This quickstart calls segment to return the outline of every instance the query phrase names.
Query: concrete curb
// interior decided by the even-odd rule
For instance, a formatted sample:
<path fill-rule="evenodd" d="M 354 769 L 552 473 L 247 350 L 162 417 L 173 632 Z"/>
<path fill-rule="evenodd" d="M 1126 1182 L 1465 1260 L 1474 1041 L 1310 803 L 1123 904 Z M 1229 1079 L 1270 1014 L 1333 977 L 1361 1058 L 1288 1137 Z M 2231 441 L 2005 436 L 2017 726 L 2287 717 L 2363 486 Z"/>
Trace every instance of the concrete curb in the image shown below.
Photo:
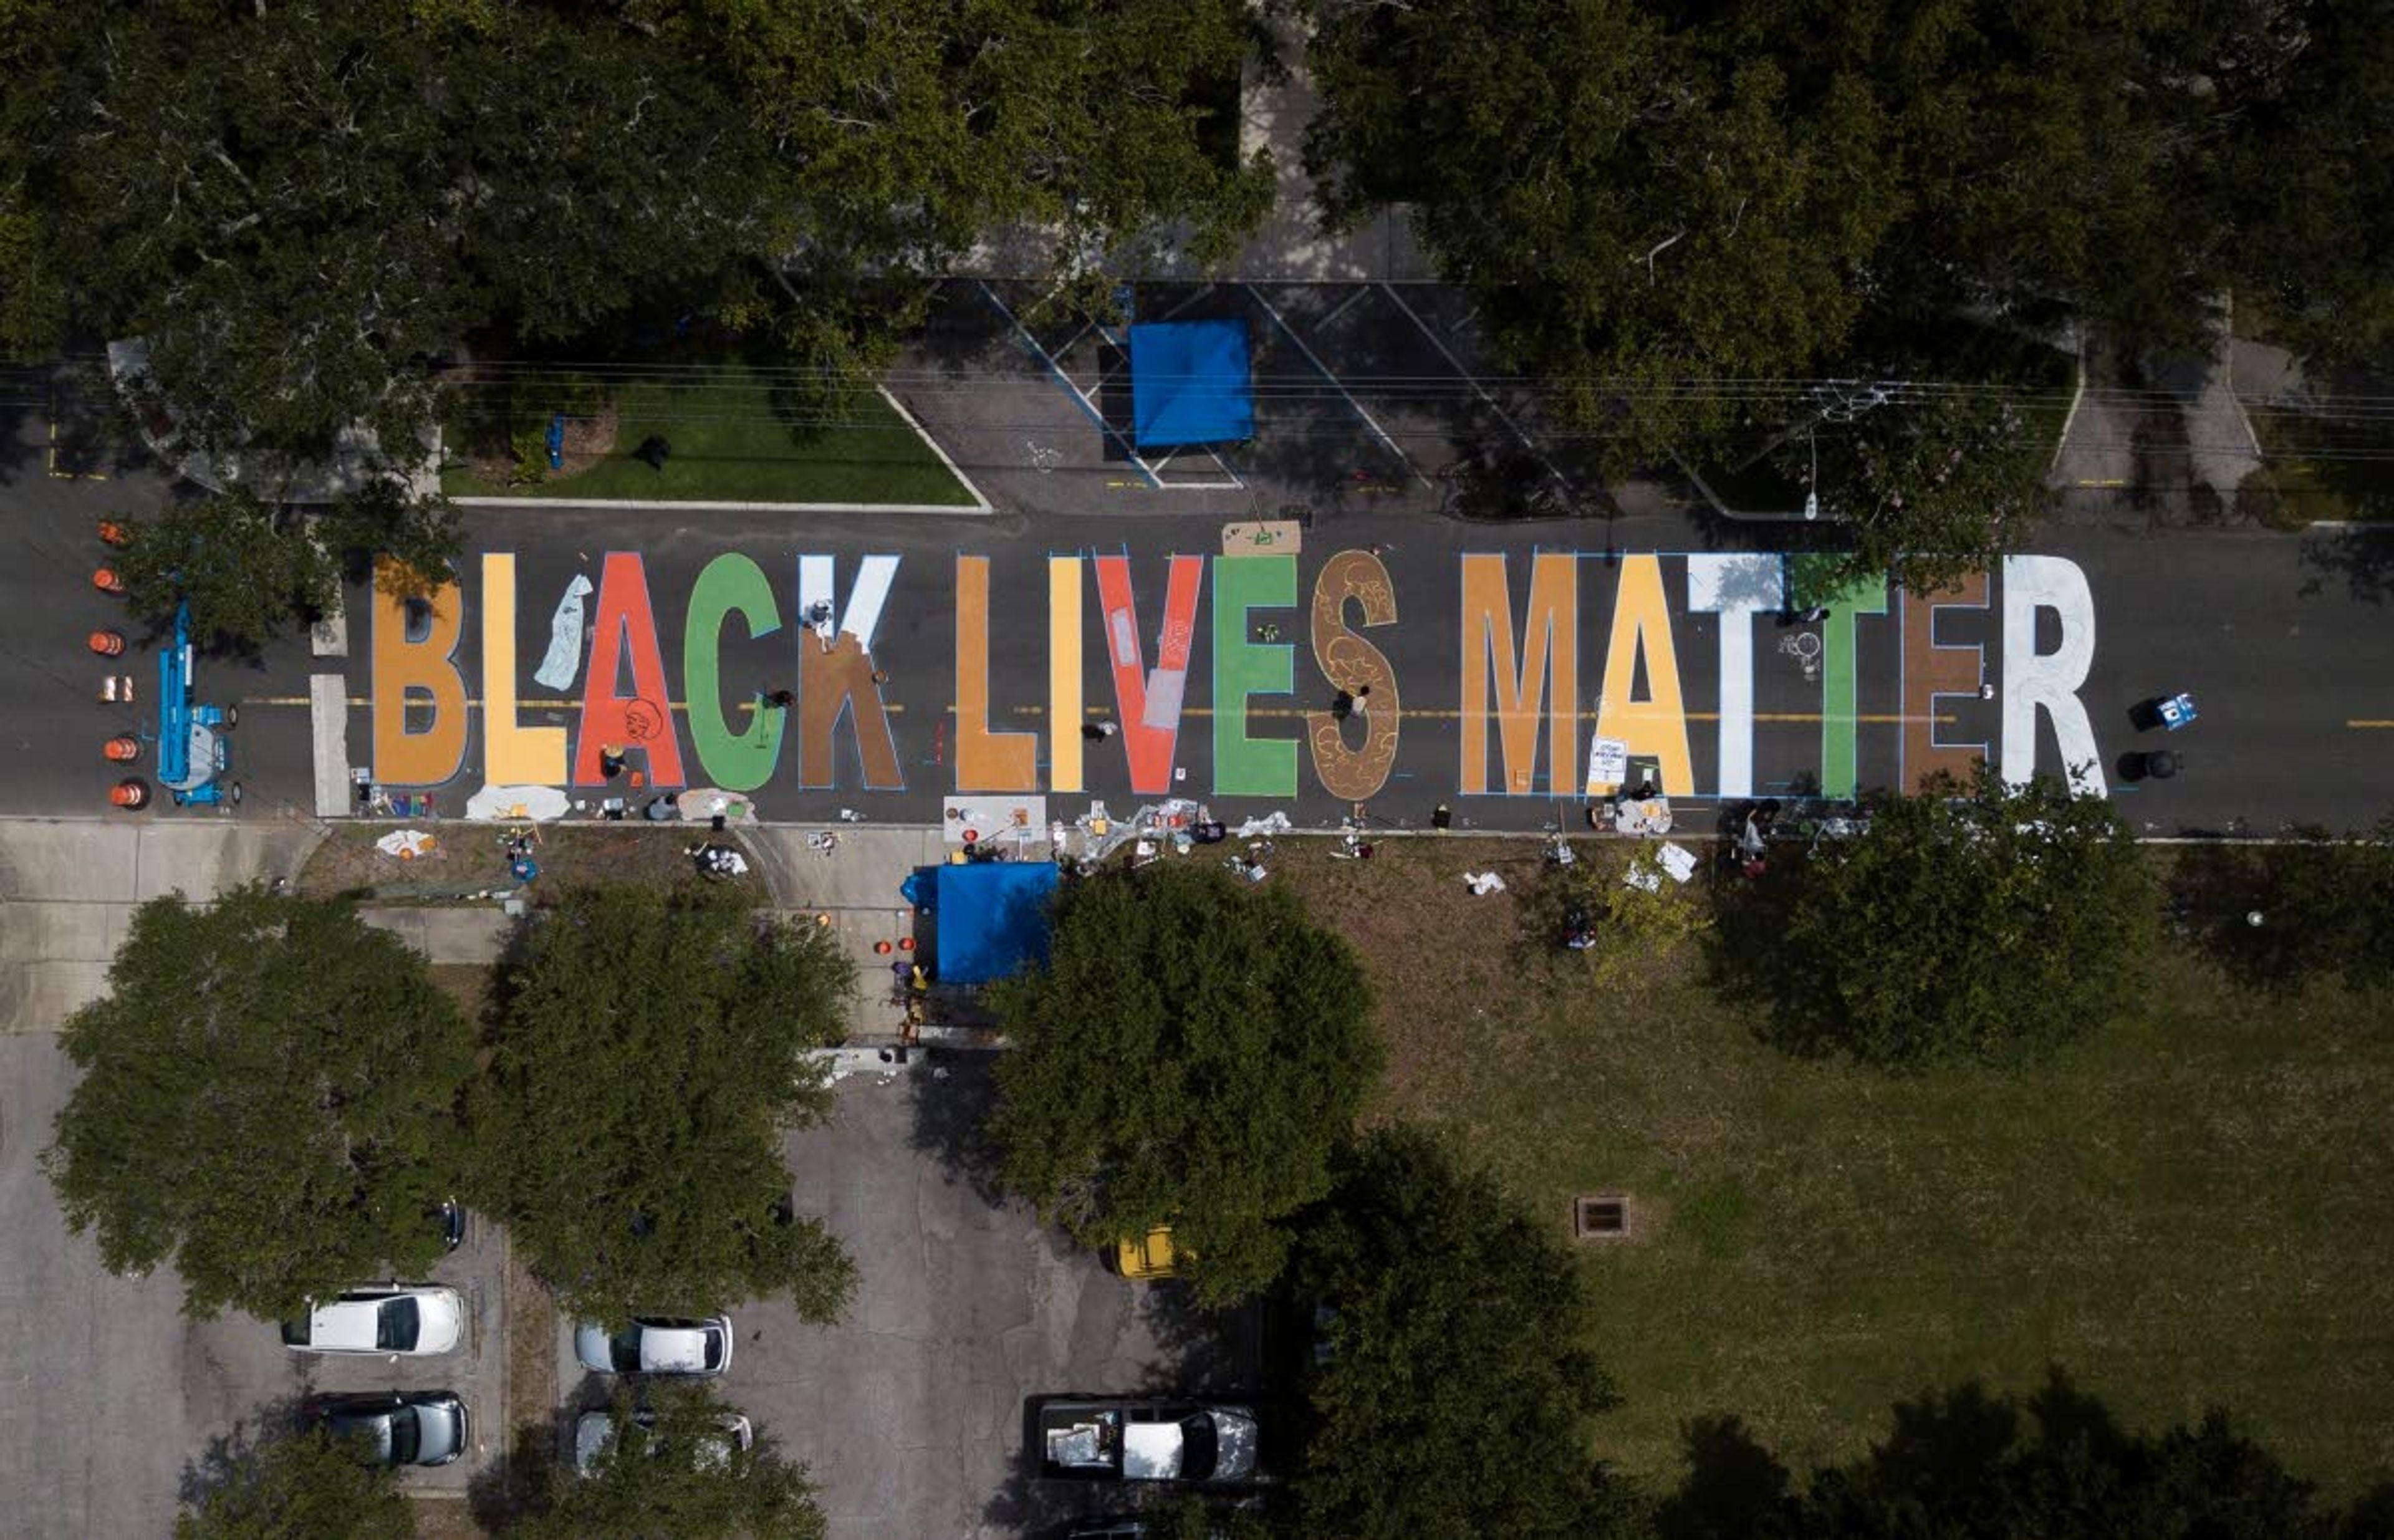
<path fill-rule="evenodd" d="M 848 837 L 863 829 L 935 840 L 943 833 L 941 824 L 888 823 L 860 824 L 836 822 L 762 820 L 736 826 L 734 832 L 810 833 L 827 831 Z M 1445 830 L 1381 824 L 1367 829 L 1369 838 L 1481 839 L 1550 841 L 1559 832 L 1553 828 L 1510 829 L 1460 826 Z M 1671 839 L 1692 843 L 1713 843 L 1725 836 L 1709 831 L 1680 827 L 1663 836 L 1623 834 L 1583 826 L 1563 831 L 1573 842 L 1587 840 L 1638 844 Z M 2136 843 L 2166 846 L 2270 845 L 2282 842 L 2280 836 L 2247 835 L 2193 836 L 2138 836 Z M 810 904 L 784 902 L 776 888 L 781 879 L 770 864 L 762 871 L 773 907 L 810 914 L 827 909 L 903 910 L 903 902 L 861 904 L 827 902 Z M 1342 838 L 1347 832 L 1342 826 L 1296 826 L 1272 832 L 1275 838 Z M 345 818 L 332 822 L 396 828 L 408 826 L 409 820 Z M 572 819 L 556 821 L 567 826 L 598 825 L 601 820 Z"/>

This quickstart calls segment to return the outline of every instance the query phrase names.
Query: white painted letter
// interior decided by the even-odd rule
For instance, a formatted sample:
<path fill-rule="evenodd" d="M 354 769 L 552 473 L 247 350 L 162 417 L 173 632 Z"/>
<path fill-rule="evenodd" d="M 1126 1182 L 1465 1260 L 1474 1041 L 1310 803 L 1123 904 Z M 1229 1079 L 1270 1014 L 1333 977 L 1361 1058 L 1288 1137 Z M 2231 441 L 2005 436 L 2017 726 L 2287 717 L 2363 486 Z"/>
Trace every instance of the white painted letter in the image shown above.
<path fill-rule="evenodd" d="M 1690 611 L 1720 614 L 1717 796 L 1726 798 L 1750 796 L 1753 789 L 1754 667 L 1752 614 L 1780 611 L 1783 604 L 1783 563 L 1778 556 L 1753 554 L 1702 554 L 1689 556 Z"/>
<path fill-rule="evenodd" d="M 2085 682 L 2094 656 L 2096 625 L 2091 592 L 2081 568 L 2064 558 L 2017 555 L 2004 559 L 2003 572 L 2002 774 L 2014 786 L 2032 780 L 2036 770 L 2036 711 L 2042 706 L 2052 721 L 2071 791 L 2075 795 L 2102 796 L 2108 790 L 2089 717 L 2076 692 Z M 2036 619 L 2039 609 L 2054 610 L 2060 621 L 2060 642 L 2053 653 L 2036 653 Z"/>

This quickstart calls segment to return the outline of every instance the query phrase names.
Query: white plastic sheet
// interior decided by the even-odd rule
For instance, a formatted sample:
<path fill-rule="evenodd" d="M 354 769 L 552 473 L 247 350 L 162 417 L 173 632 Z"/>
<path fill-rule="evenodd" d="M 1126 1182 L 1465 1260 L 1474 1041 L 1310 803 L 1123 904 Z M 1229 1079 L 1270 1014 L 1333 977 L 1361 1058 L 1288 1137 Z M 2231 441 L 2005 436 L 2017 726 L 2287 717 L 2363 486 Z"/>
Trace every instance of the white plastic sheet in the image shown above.
<path fill-rule="evenodd" d="M 533 678 L 547 689 L 562 691 L 571 685 L 579 672 L 585 626 L 584 599 L 594 589 L 587 577 L 578 574 L 569 584 L 552 616 L 552 638 L 541 665 Z"/>

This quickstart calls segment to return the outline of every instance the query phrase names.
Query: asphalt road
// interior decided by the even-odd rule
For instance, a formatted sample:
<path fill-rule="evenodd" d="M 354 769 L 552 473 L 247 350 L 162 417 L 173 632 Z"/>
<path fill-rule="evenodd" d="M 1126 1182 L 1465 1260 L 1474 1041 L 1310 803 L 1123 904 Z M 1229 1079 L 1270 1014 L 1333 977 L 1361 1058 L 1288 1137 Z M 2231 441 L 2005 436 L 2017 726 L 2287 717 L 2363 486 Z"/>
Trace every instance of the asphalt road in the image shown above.
<path fill-rule="evenodd" d="M 345 710 L 325 757 L 422 792 L 453 816 L 486 779 L 566 781 L 566 762 L 627 732 L 591 705 L 658 695 L 630 763 L 650 784 L 604 783 L 582 763 L 585 803 L 677 783 L 658 751 L 677 749 L 679 783 L 730 785 L 749 774 L 763 818 L 827 823 L 844 807 L 875 821 L 936 823 L 953 794 L 1047 795 L 1050 817 L 1187 795 L 1232 818 L 1280 809 L 1303 824 L 1332 824 L 1358 800 L 1387 823 L 1420 826 L 1445 802 L 1457 827 L 1526 828 L 1581 820 L 1598 720 L 1677 681 L 1680 714 L 1627 733 L 1679 799 L 1807 795 L 1912 784 L 1933 744 L 1987 745 L 2007 770 L 2091 764 L 2137 828 L 2159 836 L 2360 823 L 2382 813 L 2394 749 L 2386 598 L 2394 588 L 2394 534 L 2052 529 L 2032 554 L 2056 560 L 1993 574 L 1983 609 L 1946 606 L 1927 626 L 1915 600 L 1866 595 L 1858 613 L 1794 627 L 1703 606 L 1749 603 L 1800 570 L 1776 563 L 1701 576 L 1686 551 L 1769 554 L 1785 526 L 1695 527 L 1675 516 L 1470 527 L 1392 502 L 1322 508 L 1311 527 L 1260 546 L 1225 539 L 1233 516 L 1167 492 L 1035 514 L 920 518 L 541 508 L 478 511 L 460 589 L 438 609 L 454 645 L 402 650 L 404 626 L 351 591 L 346 657 L 315 658 L 302 637 L 249 660 L 203 660 L 200 697 L 243 707 L 232 773 L 247 794 L 238 812 L 155 807 L 141 819 L 305 819 L 316 811 L 309 676 L 336 672 Z M 141 473 L 75 481 L 46 474 L 43 414 L 20 411 L 0 466 L 0 725 L 9 756 L 6 811 L 90 813 L 121 772 L 99 756 L 109 735 L 155 731 L 155 658 L 130 656 L 137 704 L 105 705 L 85 635 L 123 616 L 90 583 L 100 515 L 155 507 L 164 486 Z M 1347 765 L 1315 723 L 1361 642 L 1387 660 L 1380 692 L 1338 743 L 1352 752 L 1396 730 L 1384 771 Z M 2164 744 L 2130 722 L 2138 702 L 2185 690 L 2199 700 L 2201 721 L 2165 742 L 2182 762 L 2174 780 L 2136 779 L 2127 757 Z M 845 703 L 803 620 L 813 582 L 864 632 Z M 595 584 L 570 679 L 559 689 L 537 681 L 559 600 L 577 575 Z M 1316 590 L 1378 578 L 1383 570 L 1394 620 L 1375 625 L 1360 599 L 1337 611 L 1350 635 L 1308 633 Z M 1112 667 L 1110 650 L 1134 644 L 1147 671 L 1177 622 L 1188 631 L 1185 693 L 1176 723 L 1166 678 Z M 405 691 L 404 666 L 377 687 L 377 650 L 454 696 L 438 716 L 425 692 L 377 726 L 371 702 Z M 625 638 L 612 681 L 591 689 L 592 645 L 602 632 Z M 1545 617 L 1571 665 L 1522 670 Z M 783 723 L 758 723 L 756 692 L 788 687 L 802 697 Z M 757 762 L 720 741 L 754 728 L 782 740 Z M 1244 494 L 1249 520 L 1274 513 L 1280 490 L 1257 477 Z M 1190 557 L 1184 608 L 1166 615 L 1173 557 Z M 758 614 L 723 616 L 701 597 L 756 599 Z M 1134 730 L 1085 746 L 1076 734 L 1102 718 Z M 502 676 L 484 666 L 493 637 L 516 654 Z M 1750 677 L 1751 749 L 1732 725 Z M 1633 639 L 1642 594 L 1660 614 Z M 430 728 L 430 757 L 399 734 Z"/>
<path fill-rule="evenodd" d="M 837 720 L 815 732 L 802 699 L 756 798 L 766 819 L 818 823 L 848 807 L 875 821 L 936 822 L 950 794 L 1041 790 L 1051 817 L 1186 795 L 1233 819 L 1282 808 L 1302 825 L 1331 825 L 1359 799 L 1380 820 L 1420 827 L 1445 802 L 1458 826 L 1528 828 L 1583 816 L 1590 743 L 1608 706 L 1651 697 L 1662 661 L 1675 665 L 1685 728 L 1610 729 L 1642 749 L 1683 732 L 1684 770 L 1654 754 L 1667 790 L 1698 802 L 1726 795 L 1831 795 L 1912 783 L 1928 744 L 1987 744 L 2007 771 L 2091 768 L 2137 828 L 2159 836 L 2360 823 L 2382 812 L 2394 748 L 2385 589 L 2394 575 L 2394 534 L 2060 534 L 1996 575 L 1982 607 L 1941 607 L 1930 632 L 1901 598 L 1812 626 L 1695 611 L 1696 563 L 1667 546 L 1630 546 L 1611 559 L 1586 525 L 1491 530 L 1430 520 L 1356 515 L 1303 536 L 1278 599 L 1217 627 L 1224 575 L 1253 561 L 1223 559 L 1220 520 L 892 521 L 712 517 L 667 525 L 656 515 L 493 514 L 477 521 L 477 551 L 514 552 L 519 725 L 559 728 L 555 760 L 621 731 L 582 731 L 588 671 L 558 693 L 532 682 L 554 605 L 576 574 L 600 582 L 588 613 L 597 622 L 612 551 L 624 595 L 652 612 L 658 671 L 685 783 L 730 784 L 690 729 L 693 708 L 748 730 L 757 691 L 807 684 L 811 635 L 796 624 L 801 556 L 826 557 L 844 613 L 865 558 L 895 561 L 885 603 L 865 639 L 884 684 L 862 683 Z M 1360 750 L 1384 723 L 1398 729 L 1393 761 L 1361 788 L 1306 741 L 1335 689 L 1309 638 L 1304 606 L 1339 552 L 1367 553 L 1386 569 L 1396 621 L 1370 627 L 1351 603 L 1345 620 L 1388 665 L 1378 699 L 1340 742 Z M 1157 669 L 1173 557 L 1197 555 L 1185 701 L 1176 734 L 1072 744 L 1082 723 L 1169 721 L 1116 685 L 1102 558 L 1122 554 L 1141 665 Z M 250 708 L 239 741 L 257 814 L 305 803 L 305 684 L 283 659 L 238 682 Z M 756 640 L 737 616 L 721 627 L 716 699 L 689 674 L 684 632 L 701 571 L 726 555 L 747 559 L 774 593 L 781 628 Z M 348 763 L 387 763 L 390 741 L 371 718 L 376 626 L 353 611 L 346 678 Z M 472 704 L 432 790 L 453 815 L 491 770 L 492 713 Z M 461 698 L 487 703 L 480 628 L 496 587 L 470 562 L 453 663 Z M 35 796 L 79 771 L 78 798 L 103 776 L 62 725 L 31 744 Z M 973 758 L 959 704 L 980 687 L 971 652 L 984 624 L 959 591 L 986 573 L 986 728 L 994 737 Z M 1723 629 L 1744 633 L 1754 716 L 1748 772 L 1722 730 L 1742 668 L 1724 657 Z M 2184 690 L 2198 698 L 2201 720 L 2166 740 L 2132 723 L 2137 703 Z M 1542 601 L 1576 668 L 1519 675 Z M 2182 760 L 2176 778 L 2137 780 L 2131 757 L 2167 744 Z M 1082 592 L 1068 627 L 1049 602 L 1058 557 Z M 1667 616 L 1635 643 L 1624 625 L 1642 588 Z M 654 694 L 628 661 L 601 696 Z M 886 720 L 891 762 L 875 768 L 863 731 Z M 1242 725 L 1231 688 L 1241 668 L 1257 676 Z M 1058 677 L 1080 695 L 1079 716 L 1056 717 Z M 585 801 L 625 792 L 582 768 Z M 1085 763 L 1076 787 L 1058 760 L 1067 748 Z M 2013 612 L 2013 594 L 2063 602 Z M 1926 669 L 1958 671 L 1931 697 Z M 1779 563 L 1745 570 L 1777 585 Z M 641 768 L 662 786 L 653 746 Z"/>

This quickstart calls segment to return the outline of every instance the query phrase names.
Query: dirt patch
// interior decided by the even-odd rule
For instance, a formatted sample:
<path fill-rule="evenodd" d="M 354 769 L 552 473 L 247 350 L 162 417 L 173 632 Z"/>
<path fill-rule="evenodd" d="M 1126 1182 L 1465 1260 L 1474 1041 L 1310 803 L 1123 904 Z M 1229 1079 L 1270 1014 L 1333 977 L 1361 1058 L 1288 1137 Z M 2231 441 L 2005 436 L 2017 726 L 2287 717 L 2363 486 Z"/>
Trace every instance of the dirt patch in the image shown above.
<path fill-rule="evenodd" d="M 413 1495 L 410 1499 L 414 1520 L 414 1533 L 418 1540 L 480 1540 L 491 1532 L 478 1522 L 468 1501 L 461 1496 L 442 1496 Z"/>
<path fill-rule="evenodd" d="M 320 844 L 298 876 L 298 891 L 309 897 L 346 897 L 383 903 L 447 903 L 517 888 L 505 844 L 514 826 L 437 821 L 409 824 L 343 824 Z M 539 872 L 527 895 L 536 905 L 549 903 L 565 887 L 602 881 L 669 888 L 701 884 L 687 851 L 708 839 L 741 844 L 736 832 L 717 836 L 700 824 L 626 823 L 550 824 L 535 829 L 533 857 Z M 387 855 L 375 842 L 400 825 L 418 828 L 432 837 L 432 848 L 409 860 Z M 748 874 L 721 881 L 756 904 L 769 899 L 757 860 L 750 850 Z"/>
<path fill-rule="evenodd" d="M 521 426 L 524 432 L 513 436 L 498 423 L 483 422 L 459 456 L 474 476 L 496 488 L 521 486 L 512 436 L 535 448 L 533 463 L 525 467 L 533 482 L 562 480 L 593 467 L 614 450 L 620 428 L 620 411 L 612 397 L 594 402 L 585 401 L 580 411 L 568 411 L 563 427 L 559 465 L 550 467 L 546 452 L 546 416 L 534 416 Z M 509 386 L 493 370 L 469 365 L 442 372 L 442 381 L 504 396 Z"/>
<path fill-rule="evenodd" d="M 505 1283 L 506 1320 L 506 1343 L 508 1378 L 507 1427 L 519 1429 L 553 1423 L 559 1400 L 553 1296 L 533 1276 L 529 1267 L 510 1251 Z M 532 1452 L 519 1448 L 511 1450 L 508 1458 L 524 1458 Z"/>

